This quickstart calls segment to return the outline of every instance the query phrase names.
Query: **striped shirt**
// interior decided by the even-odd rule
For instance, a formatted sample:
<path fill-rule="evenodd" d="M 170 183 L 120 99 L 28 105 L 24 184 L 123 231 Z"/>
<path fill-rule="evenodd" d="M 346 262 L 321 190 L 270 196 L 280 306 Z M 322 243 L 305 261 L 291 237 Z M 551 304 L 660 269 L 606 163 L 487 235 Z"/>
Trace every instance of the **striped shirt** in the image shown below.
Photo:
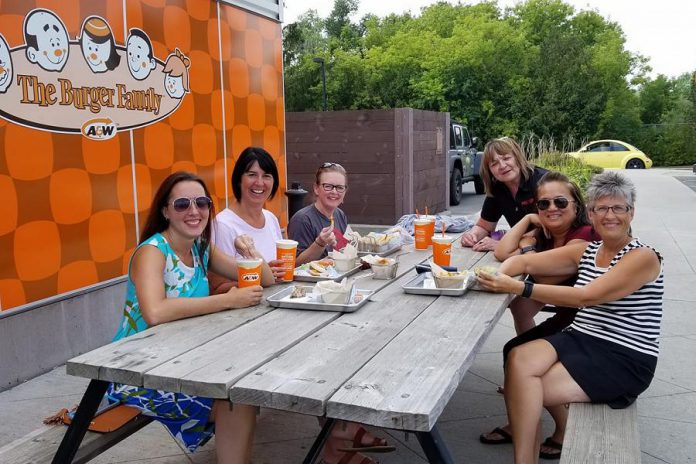
<path fill-rule="evenodd" d="M 664 288 L 662 258 L 657 251 L 634 238 L 612 259 L 608 268 L 604 268 L 596 266 L 596 255 L 603 242 L 593 242 L 588 245 L 581 258 L 578 269 L 578 278 L 574 287 L 582 287 L 601 276 L 618 263 L 625 254 L 632 250 L 643 247 L 649 248 L 656 252 L 661 264 L 660 273 L 654 281 L 647 283 L 635 292 L 620 299 L 593 306 L 581 308 L 570 327 L 580 332 L 619 344 L 645 354 L 657 356 L 659 352 L 659 340 Z"/>

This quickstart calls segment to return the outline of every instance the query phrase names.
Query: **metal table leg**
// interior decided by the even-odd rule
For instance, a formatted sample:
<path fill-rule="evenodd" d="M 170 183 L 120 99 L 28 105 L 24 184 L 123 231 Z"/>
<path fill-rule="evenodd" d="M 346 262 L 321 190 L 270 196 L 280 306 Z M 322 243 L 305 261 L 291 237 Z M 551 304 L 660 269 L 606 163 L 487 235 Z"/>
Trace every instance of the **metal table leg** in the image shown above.
<path fill-rule="evenodd" d="M 98 380 L 91 380 L 85 393 L 79 405 L 75 415 L 53 459 L 52 464 L 70 464 L 75 456 L 91 421 L 94 416 L 101 401 L 107 389 L 109 382 Z"/>
<path fill-rule="evenodd" d="M 415 432 L 418 440 L 430 464 L 454 464 L 454 461 L 450 454 L 448 449 L 438 430 L 437 425 L 435 425 L 430 432 Z"/>
<path fill-rule="evenodd" d="M 323 426 L 320 432 L 309 451 L 307 455 L 303 461 L 303 464 L 313 464 L 318 458 L 336 422 L 336 420 L 332 418 L 326 418 Z"/>

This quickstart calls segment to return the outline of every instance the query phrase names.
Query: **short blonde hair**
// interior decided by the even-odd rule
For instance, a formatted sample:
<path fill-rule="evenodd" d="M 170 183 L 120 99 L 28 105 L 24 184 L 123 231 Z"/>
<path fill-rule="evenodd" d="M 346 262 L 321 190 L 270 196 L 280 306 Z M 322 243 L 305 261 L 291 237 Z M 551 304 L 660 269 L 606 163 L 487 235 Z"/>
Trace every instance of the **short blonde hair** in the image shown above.
<path fill-rule="evenodd" d="M 490 164 L 496 155 L 501 156 L 507 154 L 512 154 L 520 168 L 522 178 L 526 181 L 530 178 L 533 172 L 534 168 L 527 160 L 523 149 L 514 139 L 507 137 L 490 140 L 484 148 L 483 157 L 480 166 L 480 176 L 484 184 L 486 195 L 492 197 L 492 190 L 493 184 L 497 181 L 490 170 Z"/>

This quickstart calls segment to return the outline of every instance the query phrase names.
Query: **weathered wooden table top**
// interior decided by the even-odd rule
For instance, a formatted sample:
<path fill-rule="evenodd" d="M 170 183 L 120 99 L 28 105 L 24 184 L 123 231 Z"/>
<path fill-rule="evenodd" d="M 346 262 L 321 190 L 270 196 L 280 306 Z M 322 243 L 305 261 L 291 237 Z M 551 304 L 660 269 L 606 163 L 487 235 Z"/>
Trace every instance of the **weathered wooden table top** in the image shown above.
<path fill-rule="evenodd" d="M 367 304 L 354 313 L 275 309 L 265 302 L 255 307 L 221 312 L 160 325 L 74 358 L 67 362 L 67 374 L 90 378 L 223 399 L 266 407 L 354 421 L 382 427 L 415 431 L 431 430 L 490 332 L 509 302 L 510 296 L 469 290 L 463 297 L 432 296 L 405 294 L 401 286 L 416 275 L 414 265 L 430 257 L 430 251 L 414 250 L 400 257 L 397 278 L 391 281 L 362 279 L 358 287 L 375 291 Z M 492 255 L 464 249 L 465 267 L 496 262 Z M 264 290 L 267 297 L 283 287 L 276 285 Z"/>

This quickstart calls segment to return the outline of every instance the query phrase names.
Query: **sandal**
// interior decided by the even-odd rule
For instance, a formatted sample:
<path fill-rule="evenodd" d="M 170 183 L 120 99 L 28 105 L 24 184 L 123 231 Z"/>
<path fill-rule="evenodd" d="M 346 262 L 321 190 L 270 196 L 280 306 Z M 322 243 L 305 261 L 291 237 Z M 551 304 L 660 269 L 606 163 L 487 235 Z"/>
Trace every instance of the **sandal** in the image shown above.
<path fill-rule="evenodd" d="M 358 428 L 358 429 L 353 439 L 351 447 L 347 447 L 337 448 L 337 451 L 345 452 L 348 453 L 363 452 L 386 453 L 395 451 L 396 447 L 387 443 L 386 439 L 374 436 L 370 443 L 365 444 L 363 441 L 364 436 L 369 432 L 362 426 Z"/>
<path fill-rule="evenodd" d="M 557 452 L 545 452 L 540 450 L 539 457 L 543 459 L 552 460 L 560 459 L 562 450 L 562 444 L 555 441 L 552 437 L 548 437 L 540 446 L 550 448 Z"/>
<path fill-rule="evenodd" d="M 490 432 L 481 434 L 479 437 L 480 442 L 484 444 L 488 444 L 492 445 L 513 443 L 512 437 L 509 433 L 502 428 L 497 427 Z M 490 435 L 495 433 L 503 438 L 498 439 L 490 438 L 486 435 Z"/>

